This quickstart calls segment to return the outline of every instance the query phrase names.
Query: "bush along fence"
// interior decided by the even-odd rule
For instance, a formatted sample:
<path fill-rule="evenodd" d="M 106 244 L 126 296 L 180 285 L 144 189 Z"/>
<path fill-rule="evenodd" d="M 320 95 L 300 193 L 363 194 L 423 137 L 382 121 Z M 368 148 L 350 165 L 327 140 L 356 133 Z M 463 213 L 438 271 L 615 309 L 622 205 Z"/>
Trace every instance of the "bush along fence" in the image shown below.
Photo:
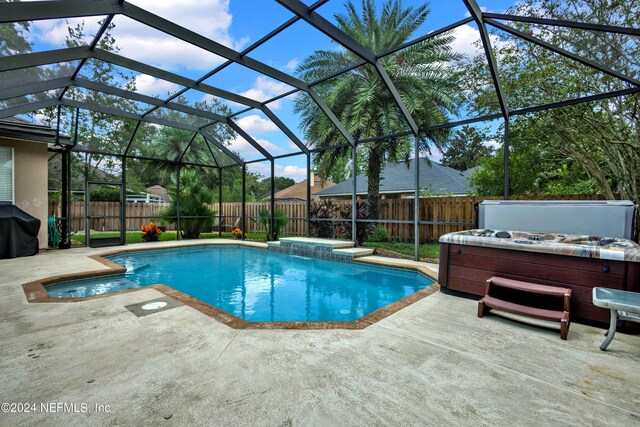
<path fill-rule="evenodd" d="M 438 197 L 420 199 L 420 239 L 421 243 L 437 241 L 442 234 L 474 228 L 477 223 L 476 205 L 483 200 L 498 200 L 502 197 Z M 318 229 L 323 229 L 334 237 L 351 238 L 351 200 L 321 201 L 312 202 L 312 232 L 318 233 Z M 389 240 L 397 242 L 413 242 L 414 236 L 414 199 L 387 199 L 381 201 L 380 218 L 389 235 Z M 284 213 L 289 222 L 280 231 L 281 236 L 307 236 L 306 202 L 275 202 L 275 209 Z M 121 205 L 117 202 L 91 202 L 91 215 L 90 228 L 96 231 L 120 231 L 119 209 Z M 126 203 L 126 231 L 139 231 L 141 226 L 158 217 L 160 212 L 168 207 L 169 203 Z M 270 209 L 270 202 L 250 202 L 245 205 L 245 232 L 266 232 L 265 227 L 259 221 L 261 209 Z M 223 231 L 230 231 L 236 226 L 241 227 L 242 204 L 235 203 L 222 203 L 221 222 Z M 71 202 L 71 231 L 85 231 L 85 202 Z M 599 195 L 557 195 L 547 196 L 534 195 L 525 197 L 513 197 L 512 200 L 600 200 L 604 198 Z M 49 214 L 59 216 L 59 202 L 49 201 Z M 215 204 L 210 207 L 216 213 L 213 229 L 204 231 L 217 231 L 219 205 Z M 320 207 L 331 204 L 333 214 L 326 217 L 326 211 Z M 365 220 L 357 227 L 375 228 Z M 175 224 L 165 224 L 167 230 L 175 230 Z"/>

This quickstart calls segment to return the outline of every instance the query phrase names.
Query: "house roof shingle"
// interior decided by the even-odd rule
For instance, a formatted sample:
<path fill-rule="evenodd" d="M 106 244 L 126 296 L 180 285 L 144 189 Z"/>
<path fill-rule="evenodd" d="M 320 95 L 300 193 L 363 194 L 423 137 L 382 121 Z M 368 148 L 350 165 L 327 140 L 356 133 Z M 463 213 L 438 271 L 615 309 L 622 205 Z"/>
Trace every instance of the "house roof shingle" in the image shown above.
<path fill-rule="evenodd" d="M 35 124 L 18 117 L 9 117 L 0 119 L 0 136 L 16 139 L 18 139 L 48 143 L 56 143 L 56 130 L 47 126 Z M 59 140 L 62 144 L 70 144 L 70 137 L 60 133 Z"/>
<path fill-rule="evenodd" d="M 284 199 L 291 200 L 306 200 L 307 194 L 307 179 L 302 181 L 275 193 L 273 198 L 282 200 Z M 323 190 L 335 186 L 336 184 L 330 181 L 325 181 L 323 182 L 321 178 L 314 176 L 314 184 L 311 188 L 311 195 L 314 195 Z"/>
<path fill-rule="evenodd" d="M 462 172 L 425 158 L 420 158 L 420 190 L 427 190 L 436 194 L 450 194 L 459 195 L 467 193 L 467 176 Z M 380 194 L 414 192 L 415 162 L 398 161 L 387 163 L 381 173 Z M 321 197 L 352 195 L 353 179 L 349 179 L 316 194 Z M 365 175 L 357 175 L 356 194 L 367 194 L 368 180 Z"/>

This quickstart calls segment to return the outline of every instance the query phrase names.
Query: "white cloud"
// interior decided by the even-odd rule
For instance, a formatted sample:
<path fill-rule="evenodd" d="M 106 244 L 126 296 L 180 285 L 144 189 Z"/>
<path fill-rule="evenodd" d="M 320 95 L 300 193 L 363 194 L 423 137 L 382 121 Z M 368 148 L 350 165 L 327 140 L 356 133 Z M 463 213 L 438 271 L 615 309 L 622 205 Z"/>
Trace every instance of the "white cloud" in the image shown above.
<path fill-rule="evenodd" d="M 299 60 L 298 62 L 297 58 L 293 58 L 285 65 L 285 69 L 289 71 L 295 71 L 295 70 L 299 64 Z"/>
<path fill-rule="evenodd" d="M 238 153 L 241 157 L 249 160 L 257 158 L 262 156 L 250 143 L 239 136 L 230 141 L 228 146 L 231 151 Z M 252 136 L 257 143 L 271 154 L 283 154 L 285 150 L 265 139 L 256 138 Z"/>
<path fill-rule="evenodd" d="M 121 15 L 117 15 L 113 21 L 115 27 L 112 33 L 122 55 L 165 69 L 174 69 L 180 66 L 194 70 L 209 70 L 223 62 L 223 58 Z M 131 0 L 130 3 L 191 30 L 203 36 L 236 50 L 242 49 L 249 41 L 248 37 L 234 39 L 229 32 L 233 17 L 229 9 L 229 0 L 185 0 L 177 1 Z M 67 20 L 45 20 L 33 22 L 32 36 L 36 41 L 61 47 L 67 34 Z M 85 20 L 85 33 L 90 36 L 99 29 L 98 18 L 69 18 L 68 23 L 73 26 Z M 87 37 L 87 43 L 93 38 Z"/>
<path fill-rule="evenodd" d="M 503 143 L 498 141 L 493 140 L 489 140 L 487 141 L 483 141 L 482 144 L 487 147 L 489 147 L 495 150 L 500 149 L 498 148 L 502 147 Z"/>
<path fill-rule="evenodd" d="M 480 34 L 478 30 L 470 25 L 466 24 L 456 28 L 453 32 L 455 39 L 451 44 L 453 51 L 458 53 L 462 53 L 472 57 L 483 54 L 483 47 L 480 41 Z M 491 35 L 490 38 L 493 48 L 499 48 L 511 42 L 501 40 L 497 35 Z"/>
<path fill-rule="evenodd" d="M 236 122 L 242 129 L 251 134 L 259 134 L 271 132 L 279 130 L 278 128 L 271 120 L 265 119 L 256 114 L 243 117 Z"/>
<path fill-rule="evenodd" d="M 134 79 L 137 92 L 147 95 L 152 96 L 166 97 L 170 93 L 177 91 L 180 87 L 179 85 L 163 80 L 157 79 L 151 76 L 144 74 L 139 74 Z"/>
<path fill-rule="evenodd" d="M 294 88 L 285 83 L 279 82 L 270 78 L 258 76 L 252 88 L 240 94 L 258 101 L 264 101 L 286 92 Z M 281 100 L 271 102 L 268 106 L 272 109 L 278 109 L 281 105 Z"/>
<path fill-rule="evenodd" d="M 275 176 L 279 176 L 292 178 L 296 182 L 302 181 L 306 179 L 307 172 L 307 168 L 300 167 L 293 165 L 279 165 L 275 164 L 274 171 Z M 248 165 L 248 169 L 252 172 L 261 174 L 263 176 L 267 177 L 271 175 L 270 166 L 268 163 L 264 162 L 265 163 L 253 163 Z"/>
<path fill-rule="evenodd" d="M 33 40 L 50 46 L 59 47 L 65 46 L 65 39 L 68 35 L 68 27 L 74 28 L 80 23 L 85 22 L 84 30 L 85 34 L 82 41 L 87 44 L 91 43 L 93 36 L 100 27 L 99 22 L 100 18 L 87 17 L 89 18 L 75 18 L 51 20 L 45 20 L 35 21 L 31 23 L 31 35 Z"/>

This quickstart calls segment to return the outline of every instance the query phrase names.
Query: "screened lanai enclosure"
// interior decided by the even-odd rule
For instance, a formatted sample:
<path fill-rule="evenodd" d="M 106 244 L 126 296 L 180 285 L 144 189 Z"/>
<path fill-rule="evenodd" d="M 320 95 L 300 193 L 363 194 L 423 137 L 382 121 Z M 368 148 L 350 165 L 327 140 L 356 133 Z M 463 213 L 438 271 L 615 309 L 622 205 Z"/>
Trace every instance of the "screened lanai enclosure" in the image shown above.
<path fill-rule="evenodd" d="M 374 37 L 384 29 L 365 19 L 363 27 L 344 25 L 348 12 L 342 0 L 266 0 L 245 2 L 262 27 L 271 28 L 250 44 L 236 43 L 213 31 L 205 32 L 196 23 L 168 13 L 162 2 L 102 0 L 0 2 L 0 119 L 24 115 L 55 128 L 59 139 L 48 148 L 59 164 L 62 246 L 68 245 L 70 234 L 70 201 L 84 200 L 86 221 L 106 214 L 90 211 L 91 198 L 99 190 L 119 194 L 119 212 L 108 215 L 121 224 L 117 243 L 123 244 L 127 220 L 137 219 L 141 224 L 150 218 L 130 212 L 124 203 L 131 181 L 154 173 L 174 177 L 175 227 L 179 232 L 194 217 L 181 215 L 180 205 L 191 202 L 180 190 L 185 174 L 194 174 L 219 205 L 212 220 L 218 225 L 235 222 L 242 231 L 258 216 L 245 210 L 250 197 L 245 177 L 254 171 L 269 179 L 267 216 L 272 230 L 276 219 L 275 179 L 287 169 L 306 176 L 306 210 L 288 219 L 309 222 L 350 222 L 351 239 L 355 241 L 359 224 L 402 224 L 412 230 L 417 260 L 421 227 L 437 224 L 474 225 L 432 219 L 421 210 L 420 159 L 442 149 L 451 133 L 464 127 L 488 127 L 502 136 L 494 144 L 503 148 L 503 198 L 509 198 L 510 174 L 524 172 L 510 167 L 510 126 L 522 117 L 544 119 L 580 104 L 596 111 L 631 99 L 640 91 L 638 27 L 624 24 L 623 12 L 603 15 L 586 6 L 561 16 L 563 1 L 553 10 L 537 7 L 535 2 L 524 2 L 501 13 L 491 12 L 474 0 L 459 1 L 460 20 L 434 29 L 428 18 L 407 33 L 386 39 Z M 331 168 L 342 168 L 352 179 L 350 212 L 358 212 L 357 175 L 372 172 L 363 164 L 374 154 L 385 160 L 414 159 L 411 215 L 401 218 L 319 218 L 311 212 L 312 170 L 328 180 Z M 344 94 L 370 109 L 384 110 L 387 122 L 372 125 L 369 117 L 343 105 Z M 239 193 L 242 209 L 236 219 L 223 216 L 224 188 Z M 29 35 L 32 27 L 55 29 L 63 34 L 58 49 Z M 250 90 L 228 83 L 230 75 L 255 83 Z M 292 63 L 283 64 L 273 57 L 273 52 L 291 52 Z M 182 54 L 179 66 L 168 66 L 163 57 Z M 255 129 L 263 127 L 278 137 L 264 138 Z M 454 85 L 443 80 L 447 74 L 455 77 Z M 637 117 L 618 117 L 622 121 L 638 121 Z"/>

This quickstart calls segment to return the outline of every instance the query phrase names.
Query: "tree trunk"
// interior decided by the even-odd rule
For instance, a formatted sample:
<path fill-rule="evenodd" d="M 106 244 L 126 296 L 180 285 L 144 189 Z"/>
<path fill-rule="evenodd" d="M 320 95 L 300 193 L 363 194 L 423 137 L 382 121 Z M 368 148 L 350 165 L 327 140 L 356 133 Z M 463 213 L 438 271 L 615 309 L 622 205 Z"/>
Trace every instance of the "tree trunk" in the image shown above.
<path fill-rule="evenodd" d="M 377 145 L 369 151 L 367 170 L 368 180 L 368 202 L 369 212 L 371 219 L 379 219 L 380 201 L 380 188 L 381 172 L 384 158 L 383 157 L 383 151 L 381 145 Z"/>

